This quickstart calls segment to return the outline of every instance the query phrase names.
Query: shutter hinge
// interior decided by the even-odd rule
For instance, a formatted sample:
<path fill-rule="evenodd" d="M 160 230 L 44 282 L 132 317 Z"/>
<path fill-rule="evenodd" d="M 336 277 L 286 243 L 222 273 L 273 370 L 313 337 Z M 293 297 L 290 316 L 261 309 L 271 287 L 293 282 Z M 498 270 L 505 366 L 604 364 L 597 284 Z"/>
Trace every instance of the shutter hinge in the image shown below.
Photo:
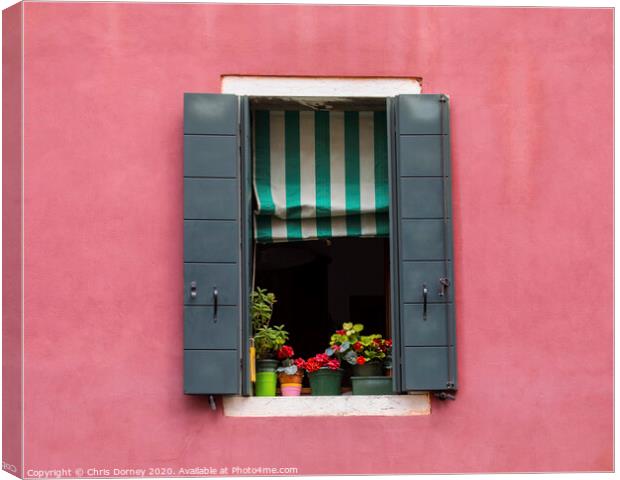
<path fill-rule="evenodd" d="M 451 400 L 455 401 L 456 397 L 454 392 L 440 391 L 442 392 L 435 392 L 434 395 L 437 398 L 441 400 Z"/>

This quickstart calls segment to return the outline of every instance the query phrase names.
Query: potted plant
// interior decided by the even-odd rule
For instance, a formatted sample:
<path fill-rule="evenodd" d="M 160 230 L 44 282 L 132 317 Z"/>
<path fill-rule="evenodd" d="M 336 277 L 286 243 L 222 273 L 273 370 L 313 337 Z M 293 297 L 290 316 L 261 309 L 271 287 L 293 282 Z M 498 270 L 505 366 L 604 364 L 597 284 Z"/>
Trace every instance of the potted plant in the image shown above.
<path fill-rule="evenodd" d="M 285 345 L 278 350 L 277 356 L 282 362 L 281 366 L 277 368 L 278 376 L 280 383 L 281 396 L 298 396 L 301 394 L 302 384 L 305 366 L 305 362 L 302 358 L 293 359 L 294 353 L 292 347 Z"/>
<path fill-rule="evenodd" d="M 275 357 L 277 351 L 288 341 L 288 332 L 284 329 L 284 325 L 270 326 L 271 317 L 273 312 L 273 306 L 276 302 L 275 295 L 258 287 L 251 295 L 251 315 L 254 334 L 253 341 L 256 353 L 256 375 L 255 392 L 257 396 L 275 396 L 277 380 L 276 371 L 279 362 Z"/>
<path fill-rule="evenodd" d="M 353 367 L 353 375 L 357 377 L 362 376 L 382 376 L 384 363 L 387 355 L 388 342 L 391 349 L 391 340 L 384 339 L 378 334 L 361 336 L 359 340 L 352 345 L 352 349 L 355 354 L 355 364 Z"/>
<path fill-rule="evenodd" d="M 341 329 L 336 331 L 330 338 L 330 347 L 324 352 L 328 355 L 333 355 L 343 360 L 352 367 L 351 385 L 354 395 L 366 395 L 391 394 L 393 390 L 391 376 L 384 376 L 383 372 L 386 360 L 390 360 L 391 368 L 391 349 L 392 343 L 390 339 L 383 339 L 381 334 L 360 335 L 364 328 L 363 324 L 344 323 Z"/>
<path fill-rule="evenodd" d="M 343 371 L 340 367 L 340 360 L 325 353 L 319 353 L 305 362 L 305 368 L 308 374 L 311 390 L 313 396 L 341 395 L 341 390 Z"/>
<path fill-rule="evenodd" d="M 360 337 L 359 343 L 353 344 L 352 349 L 355 353 L 356 357 L 356 364 L 353 368 L 354 374 L 351 379 L 353 395 L 387 395 L 393 393 L 393 381 L 391 376 L 383 376 L 383 370 L 384 364 L 387 359 L 391 359 L 391 353 L 392 343 L 390 339 L 384 339 L 379 335 L 372 335 L 364 337 Z"/>
<path fill-rule="evenodd" d="M 359 337 L 359 333 L 363 330 L 364 326 L 362 324 L 344 323 L 343 322 L 342 329 L 337 330 L 330 338 L 330 346 L 324 352 L 329 356 L 334 356 L 342 361 L 346 361 L 346 363 L 351 365 L 355 363 L 353 360 L 355 357 L 351 349 L 352 344 L 358 341 Z"/>
<path fill-rule="evenodd" d="M 362 336 L 361 333 L 365 327 L 361 324 L 343 323 L 342 329 L 338 330 L 331 336 L 330 341 L 331 346 L 324 352 L 328 355 L 334 355 L 352 365 L 353 373 L 354 376 L 379 376 L 383 374 L 383 363 L 387 354 L 386 341 L 391 345 L 391 341 L 383 339 L 381 334 L 375 334 Z"/>
<path fill-rule="evenodd" d="M 353 374 L 357 376 L 364 375 L 368 375 L 381 374 L 381 366 L 373 354 L 368 360 L 368 366 L 366 360 L 359 360 L 363 349 L 370 346 L 375 338 L 381 338 L 381 335 L 360 336 L 364 328 L 363 324 L 343 323 L 342 329 L 336 331 L 330 338 L 330 347 L 324 352 L 328 355 L 334 355 L 353 367 Z"/>

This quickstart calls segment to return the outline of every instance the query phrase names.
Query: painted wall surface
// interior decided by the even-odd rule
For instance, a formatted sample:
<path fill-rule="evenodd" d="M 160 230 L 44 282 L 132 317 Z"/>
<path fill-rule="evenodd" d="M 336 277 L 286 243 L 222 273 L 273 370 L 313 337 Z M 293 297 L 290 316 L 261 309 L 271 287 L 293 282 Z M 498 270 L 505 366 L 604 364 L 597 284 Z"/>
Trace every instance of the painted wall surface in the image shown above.
<path fill-rule="evenodd" d="M 21 209 L 22 189 L 21 163 L 22 157 L 22 106 L 21 83 L 22 65 L 22 13 L 21 6 L 15 6 L 2 13 L 2 83 L 3 87 L 2 106 L 2 232 L 2 400 L 2 450 L 3 470 L 20 476 L 22 463 L 22 310 L 22 213 Z"/>
<path fill-rule="evenodd" d="M 300 474 L 588 470 L 612 469 L 612 11 L 603 9 L 536 9 L 207 5 L 94 3 L 26 3 L 24 13 L 25 45 L 24 265 L 25 339 L 25 465 L 27 470 L 83 467 L 112 468 L 260 466 L 297 467 Z M 403 418 L 232 419 L 210 411 L 205 399 L 182 396 L 182 92 L 219 92 L 223 75 L 422 76 L 424 92 L 450 94 L 451 106 L 459 379 L 461 388 L 456 402 L 434 402 L 431 416 Z"/>

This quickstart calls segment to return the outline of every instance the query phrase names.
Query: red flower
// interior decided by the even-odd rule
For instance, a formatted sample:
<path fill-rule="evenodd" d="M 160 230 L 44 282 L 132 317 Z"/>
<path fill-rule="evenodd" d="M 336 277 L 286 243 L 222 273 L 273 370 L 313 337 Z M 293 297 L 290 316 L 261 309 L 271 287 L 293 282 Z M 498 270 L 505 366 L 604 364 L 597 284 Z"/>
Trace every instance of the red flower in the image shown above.
<path fill-rule="evenodd" d="M 358 341 L 353 344 L 353 349 L 356 351 L 360 351 L 363 347 L 361 343 L 361 342 Z"/>
<path fill-rule="evenodd" d="M 345 335 L 346 333 L 346 331 L 341 329 L 342 330 L 338 330 L 337 329 L 336 334 L 341 335 Z"/>
<path fill-rule="evenodd" d="M 392 341 L 391 339 L 387 339 L 385 340 L 385 344 L 388 348 L 391 347 L 392 347 Z"/>
<path fill-rule="evenodd" d="M 356 361 L 358 365 L 364 365 L 366 363 L 366 359 L 364 357 L 360 356 L 359 356 Z"/>
<path fill-rule="evenodd" d="M 336 352 L 340 351 L 340 345 L 332 345 L 331 347 L 334 352 Z"/>
<path fill-rule="evenodd" d="M 376 339 L 373 339 L 373 342 L 378 345 L 380 345 L 382 341 L 382 340 L 378 338 L 374 338 Z"/>
<path fill-rule="evenodd" d="M 278 350 L 277 355 L 278 359 L 284 360 L 283 359 L 291 358 L 294 354 L 292 347 L 285 345 Z"/>
<path fill-rule="evenodd" d="M 317 371 L 321 366 L 321 364 L 315 359 L 317 358 L 311 358 L 307 360 L 305 364 L 305 368 L 309 373 Z"/>
<path fill-rule="evenodd" d="M 327 367 L 332 370 L 337 370 L 340 366 L 340 361 L 337 359 L 333 359 L 327 362 Z"/>
<path fill-rule="evenodd" d="M 298 358 L 294 360 L 294 364 L 298 367 L 297 368 L 301 370 L 306 368 L 306 363 L 302 358 Z"/>
<path fill-rule="evenodd" d="M 316 355 L 315 358 L 319 363 L 324 364 L 328 362 L 329 361 L 329 357 L 327 354 L 323 353 L 320 353 Z"/>

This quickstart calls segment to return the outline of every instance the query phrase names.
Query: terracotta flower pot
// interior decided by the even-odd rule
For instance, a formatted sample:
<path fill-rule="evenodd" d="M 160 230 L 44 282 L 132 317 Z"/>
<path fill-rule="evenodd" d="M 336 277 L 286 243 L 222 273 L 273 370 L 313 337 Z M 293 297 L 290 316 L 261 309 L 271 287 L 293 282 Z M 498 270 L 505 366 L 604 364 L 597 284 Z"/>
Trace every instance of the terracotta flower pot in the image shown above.
<path fill-rule="evenodd" d="M 299 372 L 295 374 L 288 374 L 281 372 L 278 376 L 280 382 L 281 392 L 281 396 L 299 396 L 301 392 L 303 376 L 303 372 Z"/>
<path fill-rule="evenodd" d="M 297 383 L 301 384 L 303 379 L 303 372 L 298 372 L 294 374 L 287 374 L 283 372 L 279 373 L 278 376 L 280 383 L 285 383 L 290 384 Z"/>

